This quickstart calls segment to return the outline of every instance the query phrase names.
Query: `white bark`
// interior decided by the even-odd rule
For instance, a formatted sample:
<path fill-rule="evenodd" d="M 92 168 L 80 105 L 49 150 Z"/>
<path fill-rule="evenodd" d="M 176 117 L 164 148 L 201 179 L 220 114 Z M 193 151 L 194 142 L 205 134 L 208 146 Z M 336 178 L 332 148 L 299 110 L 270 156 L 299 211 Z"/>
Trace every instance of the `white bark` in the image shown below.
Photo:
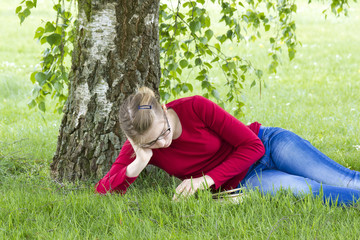
<path fill-rule="evenodd" d="M 106 64 L 107 60 L 107 54 L 112 51 L 115 51 L 116 47 L 114 40 L 116 36 L 116 20 L 115 3 L 109 3 L 102 6 L 102 9 L 96 12 L 92 17 L 89 23 L 87 23 L 85 11 L 84 9 L 79 13 L 80 27 L 84 29 L 91 37 L 88 38 L 92 40 L 91 47 L 87 50 L 89 53 L 88 65 L 85 61 L 83 76 L 91 76 L 89 68 L 93 70 L 93 64 L 98 61 L 102 64 Z M 104 79 L 96 79 L 97 84 L 90 92 L 87 81 L 83 82 L 75 91 L 76 99 L 79 99 L 79 108 L 77 116 L 75 120 L 75 127 L 77 127 L 79 123 L 79 118 L 87 113 L 87 107 L 92 95 L 97 94 L 97 98 L 96 101 L 98 106 L 102 106 L 102 108 L 98 108 L 95 114 L 95 118 L 104 118 L 109 115 L 113 104 L 106 99 L 106 94 L 109 89 L 108 85 Z"/>
<path fill-rule="evenodd" d="M 116 13 L 115 9 L 116 5 L 113 3 L 108 3 L 103 5 L 101 10 L 97 11 L 92 16 L 90 23 L 87 25 L 81 25 L 92 37 L 92 47 L 89 49 L 90 53 L 90 57 L 95 61 L 99 60 L 101 63 L 105 64 L 107 60 L 107 55 L 103 53 L 115 50 L 116 46 L 115 45 L 114 40 L 116 36 L 116 31 L 115 27 L 117 22 L 116 21 Z M 86 15 L 84 9 L 79 13 L 82 15 L 79 19 L 86 19 Z"/>

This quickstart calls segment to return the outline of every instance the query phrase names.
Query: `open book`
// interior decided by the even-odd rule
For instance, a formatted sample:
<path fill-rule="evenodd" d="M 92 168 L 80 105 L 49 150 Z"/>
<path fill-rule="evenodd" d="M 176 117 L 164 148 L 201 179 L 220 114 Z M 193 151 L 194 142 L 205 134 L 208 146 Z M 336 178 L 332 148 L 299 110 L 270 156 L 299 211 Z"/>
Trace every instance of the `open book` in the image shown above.
<path fill-rule="evenodd" d="M 217 201 L 223 202 L 227 202 L 237 204 L 242 202 L 243 201 L 244 193 L 243 193 L 241 188 L 238 188 L 234 189 L 212 194 L 212 198 Z"/>

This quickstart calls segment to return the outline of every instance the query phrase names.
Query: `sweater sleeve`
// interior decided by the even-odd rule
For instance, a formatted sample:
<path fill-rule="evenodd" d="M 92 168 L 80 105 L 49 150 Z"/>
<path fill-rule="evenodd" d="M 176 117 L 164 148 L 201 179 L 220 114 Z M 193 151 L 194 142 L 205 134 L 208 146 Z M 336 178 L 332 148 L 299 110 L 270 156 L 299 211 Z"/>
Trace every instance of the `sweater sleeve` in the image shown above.
<path fill-rule="evenodd" d="M 224 141 L 234 147 L 233 152 L 217 166 L 205 174 L 211 177 L 215 183 L 215 189 L 217 189 L 228 180 L 245 171 L 254 163 L 264 155 L 265 151 L 263 144 L 253 131 L 252 131 L 245 125 L 212 101 L 200 96 L 195 96 L 193 103 L 193 108 L 200 120 L 204 122 L 205 126 L 213 131 Z"/>
<path fill-rule="evenodd" d="M 121 150 L 119 155 L 116 160 L 113 164 L 109 172 L 96 184 L 95 188 L 97 192 L 101 194 L 105 194 L 108 192 L 117 192 L 122 194 L 126 194 L 125 193 L 130 184 L 134 182 L 137 177 L 126 177 L 126 171 L 127 167 L 135 158 L 133 155 L 134 151 L 128 139 L 124 144 Z"/>

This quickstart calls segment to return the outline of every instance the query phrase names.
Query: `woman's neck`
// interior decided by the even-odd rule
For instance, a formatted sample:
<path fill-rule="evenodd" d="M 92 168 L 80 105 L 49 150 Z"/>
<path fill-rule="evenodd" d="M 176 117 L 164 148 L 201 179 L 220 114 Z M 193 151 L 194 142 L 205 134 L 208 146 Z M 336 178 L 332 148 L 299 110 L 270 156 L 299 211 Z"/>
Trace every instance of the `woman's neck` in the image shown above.
<path fill-rule="evenodd" d="M 168 109 L 168 112 L 170 116 L 170 122 L 172 123 L 171 125 L 173 129 L 173 134 L 172 139 L 174 140 L 178 138 L 179 138 L 182 132 L 182 126 L 179 118 L 175 111 L 172 109 Z"/>

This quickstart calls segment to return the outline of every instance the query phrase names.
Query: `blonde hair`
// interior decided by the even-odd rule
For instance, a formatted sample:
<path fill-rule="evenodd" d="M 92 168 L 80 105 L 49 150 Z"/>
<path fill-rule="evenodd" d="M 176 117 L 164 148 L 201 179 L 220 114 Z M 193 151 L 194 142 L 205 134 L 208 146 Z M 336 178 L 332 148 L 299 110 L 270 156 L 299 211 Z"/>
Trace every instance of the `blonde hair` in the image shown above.
<path fill-rule="evenodd" d="M 141 87 L 137 92 L 129 96 L 120 107 L 119 115 L 120 119 L 120 126 L 123 131 L 135 144 L 139 144 L 142 139 L 142 135 L 148 131 L 152 125 L 154 120 L 158 116 L 162 113 L 161 106 L 155 96 L 154 92 L 149 88 L 145 87 Z M 142 107 L 145 105 L 152 106 L 150 107 Z"/>

